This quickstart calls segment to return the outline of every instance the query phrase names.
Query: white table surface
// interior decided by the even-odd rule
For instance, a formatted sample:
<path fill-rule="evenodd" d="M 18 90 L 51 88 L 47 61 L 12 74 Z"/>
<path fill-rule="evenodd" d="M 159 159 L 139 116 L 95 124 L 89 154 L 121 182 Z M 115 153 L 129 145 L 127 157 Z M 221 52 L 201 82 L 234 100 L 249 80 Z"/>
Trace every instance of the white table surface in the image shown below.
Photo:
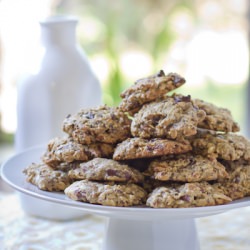
<path fill-rule="evenodd" d="M 0 180 L 0 250 L 46 250 L 50 249 L 57 250 L 100 250 L 104 236 L 105 227 L 107 220 L 105 217 L 90 215 L 85 216 L 77 220 L 63 222 L 43 219 L 31 216 L 24 213 L 19 202 L 18 196 L 4 183 Z M 250 206 L 245 208 L 235 209 L 225 213 L 196 219 L 196 223 L 200 245 L 200 250 L 250 250 Z M 0 162 L 12 155 L 14 149 L 4 147 L 4 150 L 0 149 Z"/>
<path fill-rule="evenodd" d="M 0 192 L 0 249 L 7 250 L 46 250 L 50 249 L 57 250 L 100 250 L 105 230 L 106 218 L 92 215 L 88 215 L 77 220 L 63 222 L 43 219 L 27 215 L 22 210 L 17 195 L 11 192 Z M 250 250 L 250 207 L 244 208 L 236 209 L 222 214 L 196 219 L 197 228 L 201 250 Z"/>

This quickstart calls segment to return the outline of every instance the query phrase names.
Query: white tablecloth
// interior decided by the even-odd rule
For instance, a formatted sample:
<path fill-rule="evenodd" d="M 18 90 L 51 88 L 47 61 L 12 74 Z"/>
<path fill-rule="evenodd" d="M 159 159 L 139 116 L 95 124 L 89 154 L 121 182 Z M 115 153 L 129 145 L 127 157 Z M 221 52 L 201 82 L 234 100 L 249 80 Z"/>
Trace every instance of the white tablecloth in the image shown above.
<path fill-rule="evenodd" d="M 81 219 L 70 221 L 62 222 L 38 218 L 24 214 L 20 206 L 19 201 L 16 195 L 12 193 L 6 193 L 2 192 L 0 195 L 0 249 L 3 250 L 90 250 L 100 250 L 104 235 L 105 226 L 107 218 L 91 215 L 87 215 Z M 201 250 L 250 250 L 250 207 L 232 210 L 222 214 L 197 219 L 196 222 Z"/>

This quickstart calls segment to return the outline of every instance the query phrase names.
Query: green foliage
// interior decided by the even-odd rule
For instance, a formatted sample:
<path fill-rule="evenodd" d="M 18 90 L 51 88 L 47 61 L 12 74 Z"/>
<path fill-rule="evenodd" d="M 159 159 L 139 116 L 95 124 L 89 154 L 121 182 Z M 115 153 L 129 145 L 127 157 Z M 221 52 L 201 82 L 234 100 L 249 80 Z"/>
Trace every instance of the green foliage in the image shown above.
<path fill-rule="evenodd" d="M 110 106 L 117 106 L 120 102 L 121 101 L 120 96 L 121 91 L 122 93 L 123 81 L 123 77 L 119 67 L 116 61 L 116 58 L 111 58 L 113 67 L 109 76 L 108 82 L 104 87 L 103 85 L 104 98 L 103 102 L 106 104 L 108 104 Z"/>
<path fill-rule="evenodd" d="M 95 21 L 98 35 L 96 38 L 88 42 L 86 36 L 84 36 L 86 26 L 81 29 L 80 42 L 89 57 L 99 54 L 105 55 L 107 61 L 109 65 L 109 72 L 106 80 L 101 79 L 103 88 L 104 103 L 112 106 L 117 105 L 120 101 L 119 93 L 133 83 L 124 73 L 121 63 L 121 54 L 134 47 L 152 58 L 152 64 L 151 73 L 154 73 L 163 67 L 162 63 L 171 50 L 171 46 L 179 39 L 181 34 L 171 26 L 175 17 L 184 13 L 190 17 L 192 30 L 205 28 L 208 30 L 210 23 L 217 26 L 211 28 L 215 30 L 221 25 L 226 26 L 227 17 L 233 18 L 229 13 L 235 11 L 230 7 L 230 3 L 217 3 L 223 12 L 223 17 L 219 20 L 211 23 L 212 19 L 203 19 L 201 10 L 207 5 L 203 1 L 179 0 L 170 1 L 160 0 L 151 1 L 147 0 L 124 0 L 118 1 L 108 0 L 104 1 L 100 0 L 85 1 L 81 0 L 71 1 L 68 0 L 58 1 L 55 12 L 63 14 L 72 14 L 78 16 L 83 24 L 86 19 L 90 18 Z M 244 106 L 246 102 L 245 90 L 246 86 L 244 84 L 226 85 L 221 85 L 208 79 L 206 81 L 195 87 L 187 83 L 176 92 L 191 93 L 193 97 L 197 97 L 208 101 L 231 110 L 234 117 L 243 127 L 245 115 L 244 110 Z M 194 37 L 191 31 L 184 39 L 186 43 Z M 185 60 L 182 65 L 178 65 L 181 72 Z"/>
<path fill-rule="evenodd" d="M 14 135 L 9 133 L 5 133 L 1 128 L 0 130 L 0 144 L 12 144 L 14 141 Z"/>

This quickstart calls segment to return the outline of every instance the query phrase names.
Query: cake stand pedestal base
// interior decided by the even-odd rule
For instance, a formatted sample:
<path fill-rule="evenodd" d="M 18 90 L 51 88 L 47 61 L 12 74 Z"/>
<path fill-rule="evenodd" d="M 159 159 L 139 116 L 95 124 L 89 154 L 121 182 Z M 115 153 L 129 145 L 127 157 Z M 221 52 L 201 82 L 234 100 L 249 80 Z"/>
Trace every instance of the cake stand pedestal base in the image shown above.
<path fill-rule="evenodd" d="M 141 249 L 146 250 L 199 250 L 199 244 L 196 229 L 195 223 L 194 219 L 166 220 L 161 221 L 157 220 L 148 221 L 146 220 L 130 220 L 122 219 L 110 218 L 108 223 L 104 242 L 103 246 L 103 250 L 137 250 Z"/>

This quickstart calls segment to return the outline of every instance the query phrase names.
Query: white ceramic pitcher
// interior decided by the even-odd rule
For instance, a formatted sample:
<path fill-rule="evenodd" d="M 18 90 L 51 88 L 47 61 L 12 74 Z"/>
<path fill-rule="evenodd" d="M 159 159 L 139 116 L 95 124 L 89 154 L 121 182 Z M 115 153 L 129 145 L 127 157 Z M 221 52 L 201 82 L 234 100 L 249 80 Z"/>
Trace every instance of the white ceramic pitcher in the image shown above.
<path fill-rule="evenodd" d="M 62 128 L 62 122 L 68 114 L 73 114 L 77 112 L 82 108 L 96 106 L 101 104 L 101 87 L 91 68 L 86 56 L 76 41 L 76 32 L 77 19 L 72 17 L 62 16 L 55 16 L 47 19 L 41 22 L 41 41 L 44 46 L 45 52 L 41 60 L 39 69 L 36 74 L 30 75 L 18 83 L 17 114 L 17 130 L 15 136 L 15 149 L 17 153 L 25 149 L 36 145 L 47 144 L 51 138 L 63 135 Z M 21 203 L 23 210 L 30 214 L 52 219 L 58 219 L 63 220 L 78 217 L 84 213 L 82 211 L 30 197 L 20 193 Z"/>
<path fill-rule="evenodd" d="M 93 73 L 86 57 L 83 51 L 77 44 L 75 31 L 77 19 L 70 17 L 58 16 L 49 18 L 41 22 L 41 39 L 45 49 L 44 55 L 41 61 L 40 68 L 37 74 L 28 76 L 18 84 L 17 113 L 17 129 L 15 139 L 15 148 L 17 152 L 34 145 L 47 143 L 51 138 L 62 135 L 62 122 L 65 117 L 80 110 L 81 108 L 95 106 L 101 104 L 101 88 L 97 79 Z"/>

